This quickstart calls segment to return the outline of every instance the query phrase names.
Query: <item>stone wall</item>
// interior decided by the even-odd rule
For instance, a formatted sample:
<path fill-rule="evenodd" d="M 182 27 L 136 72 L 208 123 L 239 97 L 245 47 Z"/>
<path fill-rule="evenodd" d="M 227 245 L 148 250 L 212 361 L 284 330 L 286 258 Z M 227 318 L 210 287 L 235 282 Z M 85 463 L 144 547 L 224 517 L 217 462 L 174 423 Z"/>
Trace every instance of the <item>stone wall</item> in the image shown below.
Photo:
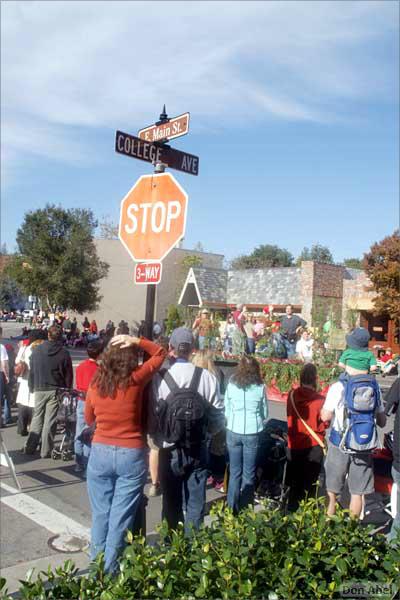
<path fill-rule="evenodd" d="M 357 324 L 359 324 L 359 315 L 360 311 L 373 311 L 373 299 L 376 294 L 372 288 L 372 283 L 364 271 L 357 269 L 345 269 L 343 284 L 343 327 L 348 327 L 351 316 L 351 312 L 356 313 L 357 319 Z"/>
<path fill-rule="evenodd" d="M 315 326 L 322 323 L 327 316 L 333 313 L 337 320 L 341 321 L 342 315 L 343 281 L 344 267 L 340 266 L 314 262 L 315 261 L 302 261 L 301 266 L 302 300 L 302 313 L 307 322 Z"/>

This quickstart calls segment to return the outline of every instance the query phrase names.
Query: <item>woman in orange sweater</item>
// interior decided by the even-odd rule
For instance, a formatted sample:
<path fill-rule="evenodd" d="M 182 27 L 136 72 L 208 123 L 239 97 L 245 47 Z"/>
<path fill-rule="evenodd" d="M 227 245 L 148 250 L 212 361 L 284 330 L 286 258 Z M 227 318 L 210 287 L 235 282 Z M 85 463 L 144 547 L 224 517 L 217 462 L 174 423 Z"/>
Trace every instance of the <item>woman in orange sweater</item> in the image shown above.
<path fill-rule="evenodd" d="M 123 335 L 119 335 L 112 339 L 102 357 L 101 362 L 88 390 L 85 406 L 85 419 L 88 425 L 92 425 L 96 420 L 96 428 L 87 470 L 87 487 L 92 511 L 91 558 L 94 559 L 100 552 L 104 552 L 105 568 L 108 572 L 115 572 L 118 567 L 118 557 L 123 548 L 127 530 L 131 530 L 142 496 L 147 474 L 147 447 L 142 427 L 143 389 L 163 363 L 166 353 L 162 347 L 146 339 Z M 139 349 L 144 351 L 151 356 L 143 365 L 138 365 Z"/>

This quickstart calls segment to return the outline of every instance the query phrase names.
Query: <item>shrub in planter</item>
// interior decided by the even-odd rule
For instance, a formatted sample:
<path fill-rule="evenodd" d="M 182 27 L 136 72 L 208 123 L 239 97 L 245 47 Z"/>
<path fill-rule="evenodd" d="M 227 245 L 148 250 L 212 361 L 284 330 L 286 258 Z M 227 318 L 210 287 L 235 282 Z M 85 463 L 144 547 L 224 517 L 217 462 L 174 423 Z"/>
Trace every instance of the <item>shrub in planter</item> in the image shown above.
<path fill-rule="evenodd" d="M 250 509 L 242 512 L 237 518 L 221 507 L 214 509 L 215 519 L 209 528 L 203 528 L 189 539 L 184 537 L 182 529 L 172 534 L 167 545 L 147 546 L 144 539 L 129 537 L 129 544 L 120 562 L 120 573 L 113 578 L 104 574 L 101 558 L 94 564 L 90 576 L 79 577 L 70 561 L 54 572 L 43 573 L 48 582 L 41 577 L 35 581 L 21 583 L 20 593 L 22 598 L 31 599 L 67 598 L 85 600 L 116 600 L 130 598 L 175 598 L 179 599 L 214 598 L 282 598 L 286 599 L 340 598 L 340 586 L 346 582 L 359 581 L 398 585 L 400 581 L 400 535 L 398 549 L 387 546 L 384 535 L 371 535 L 370 529 L 349 518 L 347 513 L 342 511 L 335 517 L 326 519 L 323 500 L 310 500 L 303 503 L 296 513 L 284 516 L 277 510 L 266 509 L 257 513 Z M 163 525 L 160 532 L 162 537 L 168 533 Z"/>

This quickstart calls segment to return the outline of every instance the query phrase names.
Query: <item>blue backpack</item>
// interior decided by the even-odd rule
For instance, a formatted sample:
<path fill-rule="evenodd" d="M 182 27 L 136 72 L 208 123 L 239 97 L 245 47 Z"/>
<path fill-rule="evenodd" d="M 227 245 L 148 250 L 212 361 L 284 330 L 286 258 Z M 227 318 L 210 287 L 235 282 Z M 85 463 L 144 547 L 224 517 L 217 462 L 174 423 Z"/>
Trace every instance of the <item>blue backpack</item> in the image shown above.
<path fill-rule="evenodd" d="M 350 376 L 344 373 L 339 379 L 344 387 L 344 428 L 341 432 L 331 429 L 330 441 L 344 451 L 349 453 L 370 451 L 377 447 L 378 441 L 378 437 L 375 416 L 376 410 L 379 404 L 380 394 L 379 387 L 373 375 L 364 375 Z"/>

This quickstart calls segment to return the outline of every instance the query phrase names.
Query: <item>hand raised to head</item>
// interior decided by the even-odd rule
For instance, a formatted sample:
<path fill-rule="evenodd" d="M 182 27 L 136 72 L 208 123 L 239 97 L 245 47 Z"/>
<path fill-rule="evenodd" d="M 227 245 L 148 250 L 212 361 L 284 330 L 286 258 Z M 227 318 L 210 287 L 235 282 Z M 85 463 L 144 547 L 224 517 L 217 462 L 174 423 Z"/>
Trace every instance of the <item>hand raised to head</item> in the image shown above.
<path fill-rule="evenodd" d="M 115 336 L 111 339 L 110 344 L 113 346 L 120 346 L 120 348 L 126 348 L 134 345 L 138 345 L 140 341 L 141 340 L 137 337 L 124 334 L 120 334 L 120 335 Z"/>

